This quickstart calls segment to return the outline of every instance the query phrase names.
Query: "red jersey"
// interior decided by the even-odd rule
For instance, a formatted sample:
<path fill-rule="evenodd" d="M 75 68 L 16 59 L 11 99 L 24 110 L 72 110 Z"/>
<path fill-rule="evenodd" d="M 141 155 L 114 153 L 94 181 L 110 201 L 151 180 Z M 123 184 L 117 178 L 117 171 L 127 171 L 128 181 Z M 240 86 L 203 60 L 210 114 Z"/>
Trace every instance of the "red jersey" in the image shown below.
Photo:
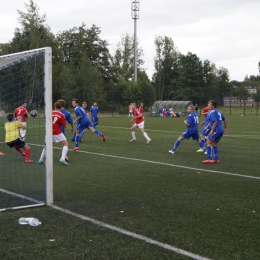
<path fill-rule="evenodd" d="M 141 113 L 143 113 L 143 107 L 139 107 L 140 114 Z"/>
<path fill-rule="evenodd" d="M 139 124 L 144 121 L 144 117 L 142 116 L 135 119 L 136 120 L 136 124 Z M 142 115 L 142 114 L 139 109 L 135 109 L 134 112 L 134 116 L 137 116 Z"/>
<path fill-rule="evenodd" d="M 26 108 L 22 106 L 21 106 L 17 108 L 16 108 L 14 112 L 15 114 L 16 120 L 20 122 L 25 122 L 27 121 L 27 117 L 26 117 L 28 113 Z"/>
<path fill-rule="evenodd" d="M 205 113 L 207 113 L 211 110 L 207 107 L 205 107 L 202 112 Z M 203 115 L 205 116 L 206 119 L 207 114 Z"/>
<path fill-rule="evenodd" d="M 58 135 L 62 133 L 61 126 L 67 127 L 66 126 L 66 120 L 64 114 L 63 115 L 60 111 L 54 110 L 52 112 L 53 131 L 53 135 Z"/>

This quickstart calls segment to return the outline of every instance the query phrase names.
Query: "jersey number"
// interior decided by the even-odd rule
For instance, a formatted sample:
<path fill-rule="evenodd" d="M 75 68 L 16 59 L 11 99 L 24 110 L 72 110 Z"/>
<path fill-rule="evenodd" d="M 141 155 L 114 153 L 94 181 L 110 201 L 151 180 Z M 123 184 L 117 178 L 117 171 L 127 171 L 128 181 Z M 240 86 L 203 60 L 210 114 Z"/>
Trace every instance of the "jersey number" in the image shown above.
<path fill-rule="evenodd" d="M 53 121 L 53 125 L 54 124 L 57 122 L 58 118 L 59 117 L 54 117 Z"/>
<path fill-rule="evenodd" d="M 195 115 L 194 120 L 197 125 L 199 123 L 199 119 L 198 116 L 196 116 Z"/>
<path fill-rule="evenodd" d="M 220 112 L 218 112 L 220 122 L 221 120 L 222 122 L 222 116 Z"/>

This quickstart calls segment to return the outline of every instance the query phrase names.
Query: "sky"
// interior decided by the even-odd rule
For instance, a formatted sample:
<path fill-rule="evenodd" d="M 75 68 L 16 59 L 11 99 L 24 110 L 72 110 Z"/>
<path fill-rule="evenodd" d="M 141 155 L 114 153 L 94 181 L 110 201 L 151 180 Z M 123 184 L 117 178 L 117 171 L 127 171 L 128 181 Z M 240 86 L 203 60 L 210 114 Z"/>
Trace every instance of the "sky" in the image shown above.
<path fill-rule="evenodd" d="M 226 67 L 229 71 L 231 80 L 243 81 L 246 75 L 257 75 L 260 58 L 260 0 L 159 0 L 140 0 L 140 18 L 137 23 L 137 33 L 140 45 L 143 50 L 146 71 L 150 78 L 153 74 L 155 51 L 154 40 L 156 36 L 167 36 L 172 38 L 179 51 L 184 55 L 191 51 L 203 60 L 207 59 L 215 63 L 217 67 Z M 46 14 L 47 22 L 53 33 L 64 31 L 76 26 L 80 26 L 84 22 L 89 28 L 93 23 L 102 28 L 101 37 L 109 42 L 109 48 L 112 55 L 115 50 L 117 44 L 125 33 L 134 34 L 134 22 L 131 18 L 131 0 L 47 0 L 34 0 L 40 9 L 40 14 Z M 16 27 L 19 27 L 17 10 L 26 11 L 24 3 L 29 3 L 29 0 L 9 0 L 0 2 L 0 43 L 5 43 L 12 39 Z"/>

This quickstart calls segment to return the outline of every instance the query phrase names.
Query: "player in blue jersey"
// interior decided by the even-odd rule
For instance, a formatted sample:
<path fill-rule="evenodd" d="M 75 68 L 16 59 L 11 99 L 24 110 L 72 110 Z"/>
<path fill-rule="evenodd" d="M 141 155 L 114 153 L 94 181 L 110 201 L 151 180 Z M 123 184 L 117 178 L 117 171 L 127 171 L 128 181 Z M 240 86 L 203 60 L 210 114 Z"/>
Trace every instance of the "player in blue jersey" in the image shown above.
<path fill-rule="evenodd" d="M 210 111 L 209 116 L 209 120 L 211 129 L 209 133 L 207 142 L 206 143 L 207 149 L 208 159 L 203 161 L 204 164 L 209 164 L 220 163 L 218 153 L 218 148 L 217 146 L 222 137 L 224 133 L 226 134 L 228 133 L 226 120 L 223 114 L 218 110 L 217 109 L 217 102 L 213 101 L 210 101 L 209 104 Z M 213 148 L 214 156 L 214 161 L 212 158 L 212 150 Z M 223 123 L 224 121 L 224 129 L 223 126 L 222 121 Z"/>
<path fill-rule="evenodd" d="M 73 150 L 77 152 L 80 138 L 80 133 L 87 128 L 89 130 L 93 133 L 98 135 L 101 138 L 104 143 L 106 140 L 105 136 L 100 132 L 97 130 L 95 130 L 91 122 L 86 114 L 85 110 L 81 107 L 79 106 L 78 101 L 77 99 L 73 99 L 72 104 L 72 105 L 75 109 L 75 113 L 77 118 L 74 120 L 74 124 L 77 123 L 77 128 L 75 142 L 75 146 Z"/>
<path fill-rule="evenodd" d="M 85 112 L 87 116 L 87 102 L 83 101 L 85 102 L 82 102 L 82 107 L 85 111 Z M 82 132 L 81 130 L 79 142 L 81 143 L 82 142 L 82 138 L 85 133 L 86 129 L 85 128 Z M 75 131 L 72 138 L 72 141 L 75 142 L 76 134 L 77 131 Z"/>
<path fill-rule="evenodd" d="M 93 107 L 92 105 L 89 111 L 91 114 L 91 118 L 94 129 L 99 123 L 99 120 L 98 116 L 99 114 L 99 110 L 96 102 L 94 102 Z"/>
<path fill-rule="evenodd" d="M 82 102 L 82 107 L 84 110 L 86 115 L 88 116 L 87 109 L 87 102 L 83 101 L 85 102 Z M 85 128 L 81 133 L 80 136 L 80 141 L 79 139 L 80 143 L 83 141 L 81 141 L 84 134 L 85 134 L 86 130 Z"/>
<path fill-rule="evenodd" d="M 170 154 L 174 154 L 174 153 L 180 144 L 183 139 L 187 139 L 188 141 L 192 136 L 192 139 L 197 141 L 197 142 L 204 151 L 206 154 L 206 151 L 203 145 L 200 144 L 199 137 L 198 128 L 199 118 L 197 114 L 195 113 L 195 109 L 193 105 L 190 105 L 187 110 L 188 114 L 188 116 L 187 120 L 184 120 L 184 124 L 185 123 L 187 127 L 185 132 L 180 136 L 174 145 L 174 147 L 170 150 L 169 151 Z"/>
<path fill-rule="evenodd" d="M 60 99 L 56 101 L 58 102 L 62 105 L 61 106 L 60 112 L 63 114 L 64 114 L 66 120 L 71 126 L 71 133 L 72 133 L 74 128 L 73 125 L 73 120 L 71 115 L 69 111 L 65 110 L 66 103 L 63 99 Z M 64 135 L 66 136 L 65 131 L 65 127 L 63 126 L 61 126 L 61 129 Z"/>

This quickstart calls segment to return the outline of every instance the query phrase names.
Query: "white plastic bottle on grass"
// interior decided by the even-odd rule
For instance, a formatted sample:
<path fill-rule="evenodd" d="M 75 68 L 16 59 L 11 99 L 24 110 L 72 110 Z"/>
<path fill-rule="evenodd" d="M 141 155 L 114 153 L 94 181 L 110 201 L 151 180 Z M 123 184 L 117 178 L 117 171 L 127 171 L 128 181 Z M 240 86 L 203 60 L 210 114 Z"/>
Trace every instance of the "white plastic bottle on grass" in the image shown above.
<path fill-rule="evenodd" d="M 19 220 L 19 224 L 22 225 L 38 226 L 42 224 L 41 223 L 37 218 L 20 218 Z"/>

